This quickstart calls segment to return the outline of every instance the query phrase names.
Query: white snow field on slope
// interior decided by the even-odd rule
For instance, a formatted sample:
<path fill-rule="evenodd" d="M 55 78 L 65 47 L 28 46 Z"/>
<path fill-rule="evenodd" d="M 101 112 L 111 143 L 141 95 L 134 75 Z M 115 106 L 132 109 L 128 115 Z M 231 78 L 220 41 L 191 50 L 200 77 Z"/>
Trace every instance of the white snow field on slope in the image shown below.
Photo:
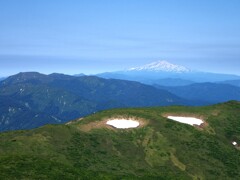
<path fill-rule="evenodd" d="M 194 125 L 202 125 L 200 124 L 204 123 L 204 121 L 200 119 L 192 117 L 188 117 L 174 116 L 167 116 L 167 118 L 175 121 L 179 121 L 177 122 L 188 124 L 193 126 Z"/>
<path fill-rule="evenodd" d="M 145 70 L 152 71 L 156 71 L 173 72 L 179 73 L 184 72 L 191 72 L 191 70 L 185 67 L 180 65 L 172 64 L 166 61 L 155 61 L 157 62 L 153 62 L 149 64 L 146 64 L 142 66 L 131 68 L 127 70 L 132 71 L 140 71 Z"/>
<path fill-rule="evenodd" d="M 113 120 L 108 120 L 106 124 L 110 125 L 116 128 L 126 129 L 127 128 L 135 128 L 139 126 L 140 124 L 139 122 L 135 120 L 119 119 L 111 119 Z"/>

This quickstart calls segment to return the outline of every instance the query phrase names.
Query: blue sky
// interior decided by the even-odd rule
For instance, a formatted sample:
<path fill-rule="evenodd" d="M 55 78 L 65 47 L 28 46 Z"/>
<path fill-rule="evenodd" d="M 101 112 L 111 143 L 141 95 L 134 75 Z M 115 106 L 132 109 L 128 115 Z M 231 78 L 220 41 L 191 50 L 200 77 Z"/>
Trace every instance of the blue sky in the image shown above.
<path fill-rule="evenodd" d="M 0 5 L 0 76 L 10 75 L 22 71 L 38 71 L 44 73 L 60 72 L 69 74 L 86 73 L 94 73 L 118 70 L 145 64 L 157 60 L 166 60 L 170 62 L 183 65 L 190 68 L 204 71 L 240 74 L 240 0 L 130 0 L 35 0 L 1 0 Z"/>

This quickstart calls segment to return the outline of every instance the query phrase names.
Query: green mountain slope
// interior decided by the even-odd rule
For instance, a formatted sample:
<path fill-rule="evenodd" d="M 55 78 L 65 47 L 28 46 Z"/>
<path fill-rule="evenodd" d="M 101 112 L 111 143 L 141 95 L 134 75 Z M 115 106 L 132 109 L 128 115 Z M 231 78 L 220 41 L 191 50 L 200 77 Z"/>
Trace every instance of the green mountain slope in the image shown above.
<path fill-rule="evenodd" d="M 240 176 L 240 152 L 238 147 L 232 145 L 232 141 L 240 142 L 240 102 L 231 101 L 227 103 L 204 107 L 183 107 L 179 106 L 147 108 L 141 108 L 119 109 L 103 111 L 79 120 L 73 121 L 65 125 L 48 125 L 37 129 L 31 130 L 6 132 L 0 134 L 0 178 L 3 179 L 238 179 Z M 104 124 L 105 119 L 114 117 L 134 117 L 143 123 L 142 127 L 130 129 L 116 129 Z M 201 117 L 206 121 L 206 126 L 201 128 L 183 124 L 164 118 L 168 114 Z"/>

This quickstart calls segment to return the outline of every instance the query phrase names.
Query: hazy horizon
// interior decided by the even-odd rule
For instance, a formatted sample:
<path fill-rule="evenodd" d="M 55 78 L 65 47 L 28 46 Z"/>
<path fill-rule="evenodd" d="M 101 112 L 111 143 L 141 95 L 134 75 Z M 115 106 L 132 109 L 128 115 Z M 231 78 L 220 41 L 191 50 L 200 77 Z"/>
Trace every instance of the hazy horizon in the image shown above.
<path fill-rule="evenodd" d="M 12 73 L 8 74 L 7 74 L 0 76 L 0 78 L 2 77 L 6 77 L 17 74 L 23 72 L 38 72 L 42 74 L 49 74 L 56 73 L 70 75 L 76 75 L 81 74 L 90 75 L 94 75 L 107 72 L 114 72 L 126 70 L 136 67 L 142 66 L 143 65 L 147 65 L 145 64 L 137 64 L 136 66 L 124 67 L 126 68 L 118 69 L 108 69 L 105 71 L 103 70 L 102 72 L 101 70 L 97 71 L 96 70 L 92 72 L 88 71 L 77 71 L 78 67 L 72 68 L 70 69 L 72 70 L 68 72 L 64 71 L 51 71 L 42 70 L 42 71 L 37 68 L 37 67 L 35 68 L 17 71 L 12 71 Z M 197 72 L 201 72 L 225 74 L 229 74 L 236 75 L 240 76 L 240 74 L 234 73 L 228 72 L 230 73 L 225 72 L 213 71 L 205 71 L 197 69 L 192 68 L 188 66 L 183 66 L 193 71 Z M 183 64 L 177 64 L 170 61 L 164 60 L 158 60 L 154 61 L 149 61 L 147 64 L 151 63 L 158 61 L 166 61 L 173 64 L 182 66 L 181 65 Z M 51 69 L 55 69 L 57 68 L 53 68 Z M 71 71 L 73 70 L 75 70 L 76 71 Z M 39 62 L 41 63 L 40 60 Z M 59 61 L 58 59 L 57 61 Z"/>
<path fill-rule="evenodd" d="M 46 1 L 12 0 L 10 1 L 0 1 L 0 8 L 0 77 L 7 76 L 20 72 L 35 71 L 47 74 L 55 72 L 69 74 L 76 74 L 81 73 L 92 74 L 122 70 L 160 60 L 165 60 L 171 63 L 185 66 L 191 69 L 200 71 L 240 75 L 240 2 L 236 0 L 229 1 L 221 0 L 204 0 L 200 1 L 174 0 L 165 1 L 161 0 L 124 0 L 118 1 L 104 0 L 100 1 L 94 0 L 76 0 L 68 1 L 58 0 Z"/>

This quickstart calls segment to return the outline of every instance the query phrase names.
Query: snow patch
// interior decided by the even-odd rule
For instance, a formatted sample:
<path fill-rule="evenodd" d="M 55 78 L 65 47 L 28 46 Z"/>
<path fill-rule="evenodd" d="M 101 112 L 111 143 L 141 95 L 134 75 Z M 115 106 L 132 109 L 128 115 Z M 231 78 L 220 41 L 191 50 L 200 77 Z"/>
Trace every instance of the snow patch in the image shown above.
<path fill-rule="evenodd" d="M 150 71 L 157 71 L 170 72 L 181 73 L 186 72 L 190 72 L 191 70 L 185 67 L 180 65 L 172 64 L 166 61 L 159 61 L 155 62 L 152 62 L 152 63 L 137 67 L 134 68 L 130 68 L 129 71 L 143 71 L 141 70 Z"/>
<path fill-rule="evenodd" d="M 55 121 L 60 122 L 61 122 L 61 120 L 53 116 L 51 116 Z"/>
<path fill-rule="evenodd" d="M 188 124 L 193 126 L 194 125 L 198 125 L 198 126 L 202 124 L 203 122 L 204 124 L 204 121 L 200 119 L 192 117 L 188 117 L 174 116 L 167 116 L 167 118 L 175 121 L 179 121 L 177 122 Z"/>
<path fill-rule="evenodd" d="M 110 125 L 116 128 L 126 129 L 127 128 L 135 128 L 139 126 L 140 124 L 139 122 L 135 120 L 119 119 L 112 119 L 114 120 L 109 120 L 105 123 L 108 125 Z"/>
<path fill-rule="evenodd" d="M 25 91 L 24 89 L 20 88 L 19 90 L 21 94 Z"/>
<path fill-rule="evenodd" d="M 235 147 L 237 144 L 237 142 L 233 141 L 232 143 Z"/>

